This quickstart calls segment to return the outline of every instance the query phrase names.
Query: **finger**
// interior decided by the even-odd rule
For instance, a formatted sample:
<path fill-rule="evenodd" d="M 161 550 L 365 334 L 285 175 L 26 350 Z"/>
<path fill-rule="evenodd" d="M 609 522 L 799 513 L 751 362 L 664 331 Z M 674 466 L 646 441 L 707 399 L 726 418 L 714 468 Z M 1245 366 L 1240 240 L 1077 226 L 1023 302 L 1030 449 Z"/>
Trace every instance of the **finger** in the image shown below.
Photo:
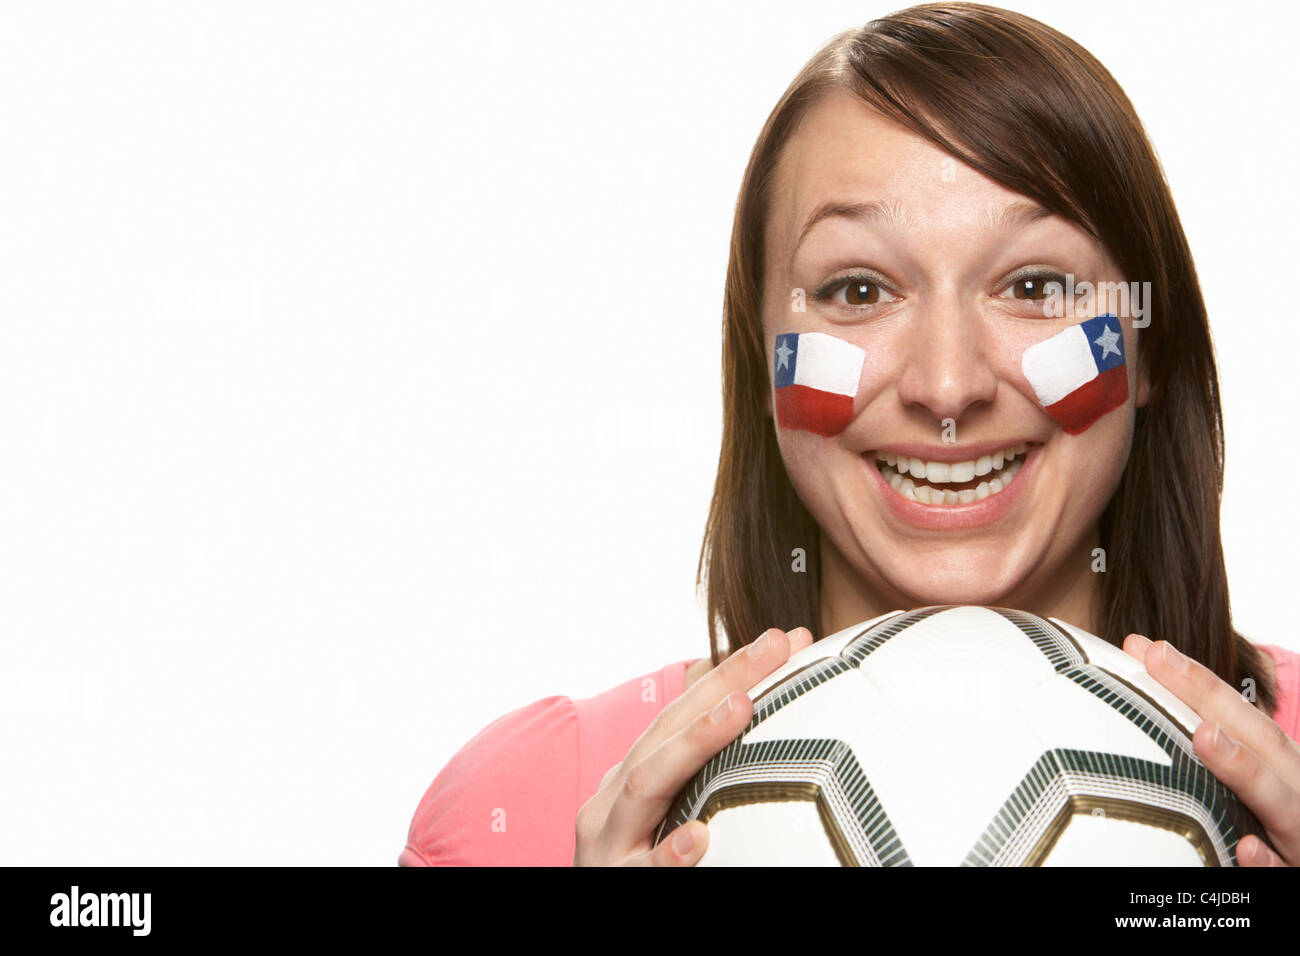
<path fill-rule="evenodd" d="M 714 756 L 737 737 L 752 717 L 753 703 L 745 692 L 734 690 L 713 708 L 704 713 L 641 760 L 631 765 L 615 795 L 605 822 L 605 837 L 616 847 L 633 847 L 643 842 L 665 816 L 676 796 L 691 778 Z"/>
<path fill-rule="evenodd" d="M 1204 665 L 1180 653 L 1168 641 L 1156 641 L 1147 647 L 1143 659 L 1149 673 L 1186 703 L 1203 719 L 1221 726 L 1234 739 L 1255 753 L 1294 790 L 1300 791 L 1300 745 L 1289 738 L 1279 725 Z"/>
<path fill-rule="evenodd" d="M 740 647 L 672 702 L 664 707 L 630 749 L 624 760 L 607 771 L 592 799 L 602 807 L 610 805 L 616 798 L 616 788 L 608 788 L 609 784 L 704 712 L 706 708 L 711 708 L 724 695 L 737 689 L 746 690 L 785 663 L 795 650 L 811 645 L 813 639 L 808 627 L 794 629 L 788 636 L 777 628 L 770 629 L 749 645 Z M 710 687 L 716 687 L 715 697 L 711 695 Z"/>
<path fill-rule="evenodd" d="M 791 657 L 811 646 L 814 641 L 813 635 L 807 627 L 802 626 L 789 632 L 788 636 L 791 642 L 791 646 L 790 655 Z"/>
<path fill-rule="evenodd" d="M 799 627 L 787 633 L 775 628 L 769 629 L 755 641 L 738 649 L 717 667 L 700 679 L 687 693 L 698 692 L 698 699 L 689 703 L 689 711 L 684 708 L 669 725 L 671 733 L 677 733 L 693 719 L 727 694 L 738 690 L 747 691 L 786 663 L 790 657 L 811 645 L 814 638 L 807 627 Z"/>
<path fill-rule="evenodd" d="M 640 854 L 627 862 L 629 866 L 694 866 L 703 855 L 708 845 L 708 827 L 698 820 L 690 820 L 679 827 L 650 851 Z"/>
<path fill-rule="evenodd" d="M 1249 807 L 1265 828 L 1273 845 L 1284 860 L 1300 864 L 1300 792 L 1283 780 L 1266 761 L 1226 733 L 1224 729 L 1207 720 L 1198 727 L 1193 740 L 1197 754 L 1213 774 Z"/>
<path fill-rule="evenodd" d="M 586 817 L 593 817 L 597 820 L 603 821 L 607 812 L 604 808 L 612 801 L 610 784 L 623 770 L 625 761 L 611 766 L 604 774 L 596 790 L 580 809 L 579 821 Z"/>
<path fill-rule="evenodd" d="M 1128 635 L 1125 639 L 1123 643 L 1122 649 L 1139 661 L 1144 661 L 1146 650 L 1152 643 L 1148 638 L 1138 634 L 1134 633 Z"/>
<path fill-rule="evenodd" d="M 630 750 L 623 764 L 630 768 L 715 705 L 729 693 L 748 689 L 783 664 L 790 655 L 790 639 L 782 630 L 771 628 L 748 646 L 740 648 L 698 680 L 679 697 L 663 708 Z"/>
<path fill-rule="evenodd" d="M 1256 836 L 1248 835 L 1239 842 L 1237 848 L 1237 860 L 1239 866 L 1260 867 L 1285 867 L 1289 865 Z"/>

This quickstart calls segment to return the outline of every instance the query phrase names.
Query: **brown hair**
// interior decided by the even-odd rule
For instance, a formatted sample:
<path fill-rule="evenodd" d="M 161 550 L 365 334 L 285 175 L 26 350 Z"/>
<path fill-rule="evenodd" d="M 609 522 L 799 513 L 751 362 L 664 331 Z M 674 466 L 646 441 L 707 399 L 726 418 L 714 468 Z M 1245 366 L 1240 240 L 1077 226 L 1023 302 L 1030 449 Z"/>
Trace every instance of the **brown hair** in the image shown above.
<path fill-rule="evenodd" d="M 831 91 L 846 90 L 986 176 L 1079 225 L 1107 249 L 1125 277 L 1150 277 L 1152 293 L 1139 359 L 1152 384 L 1148 403 L 1137 411 L 1131 452 L 1118 488 L 1099 521 L 1109 571 L 1102 576 L 1099 636 L 1118 646 L 1130 631 L 1168 640 L 1239 689 L 1252 677 L 1259 707 L 1271 715 L 1276 695 L 1260 650 L 1232 629 L 1219 523 L 1223 465 L 1222 415 L 1207 315 L 1188 244 L 1161 169 L 1131 103 L 1108 71 L 1078 43 L 1030 17 L 996 7 L 970 3 L 935 3 L 912 7 L 836 36 L 805 65 L 769 116 L 751 153 L 736 208 L 725 289 L 723 327 L 723 443 L 696 581 L 706 582 L 712 664 L 720 664 L 719 623 L 733 651 L 768 629 L 806 626 L 821 638 L 819 528 L 790 483 L 764 404 L 770 383 L 762 337 L 763 239 L 773 179 L 781 150 L 811 106 Z M 806 574 L 788 571 L 793 549 L 806 549 Z"/>

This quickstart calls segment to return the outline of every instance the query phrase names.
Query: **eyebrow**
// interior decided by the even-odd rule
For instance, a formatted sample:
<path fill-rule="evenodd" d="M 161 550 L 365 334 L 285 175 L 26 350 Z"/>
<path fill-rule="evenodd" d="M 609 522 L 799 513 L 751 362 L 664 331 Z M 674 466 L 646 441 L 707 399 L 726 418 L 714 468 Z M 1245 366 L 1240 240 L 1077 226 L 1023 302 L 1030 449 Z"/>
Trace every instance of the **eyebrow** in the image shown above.
<path fill-rule="evenodd" d="M 845 218 L 863 225 L 882 223 L 899 228 L 907 228 L 911 222 L 905 211 L 896 202 L 880 200 L 864 202 L 848 202 L 841 200 L 832 200 L 818 206 L 808 218 L 801 230 L 791 255 L 791 267 L 796 252 L 813 227 L 825 219 L 835 217 Z M 989 205 L 985 213 L 985 222 L 992 231 L 1002 232 L 1052 216 L 1052 212 L 1038 203 L 1026 201 L 1015 201 L 1002 206 Z"/>
<path fill-rule="evenodd" d="M 1018 226 L 1030 224 L 1053 215 L 1052 211 L 1035 202 L 1025 201 L 1016 201 L 1000 207 L 989 206 L 986 210 L 986 223 L 995 231 L 1005 231 Z"/>

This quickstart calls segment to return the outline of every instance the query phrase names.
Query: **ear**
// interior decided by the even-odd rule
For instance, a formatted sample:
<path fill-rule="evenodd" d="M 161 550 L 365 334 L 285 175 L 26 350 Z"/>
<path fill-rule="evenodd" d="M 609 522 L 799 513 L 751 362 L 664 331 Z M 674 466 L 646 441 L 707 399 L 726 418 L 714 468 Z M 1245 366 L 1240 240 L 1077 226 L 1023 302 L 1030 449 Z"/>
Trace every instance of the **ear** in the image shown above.
<path fill-rule="evenodd" d="M 1150 396 L 1150 380 L 1147 371 L 1146 362 L 1140 357 L 1138 362 L 1136 375 L 1137 385 L 1135 404 L 1137 408 L 1141 408 L 1145 406 Z"/>

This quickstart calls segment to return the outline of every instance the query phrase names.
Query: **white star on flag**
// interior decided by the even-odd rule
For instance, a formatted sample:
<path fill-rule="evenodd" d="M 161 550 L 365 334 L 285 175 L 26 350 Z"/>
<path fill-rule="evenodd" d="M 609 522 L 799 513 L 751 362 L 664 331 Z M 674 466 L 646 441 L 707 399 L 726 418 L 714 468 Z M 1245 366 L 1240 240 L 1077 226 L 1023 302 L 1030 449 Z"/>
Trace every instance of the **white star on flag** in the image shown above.
<path fill-rule="evenodd" d="M 779 358 L 778 365 L 778 369 L 786 368 L 788 365 L 789 356 L 793 354 L 793 350 L 788 347 L 783 341 L 781 345 L 776 351 Z"/>
<path fill-rule="evenodd" d="M 1108 354 L 1112 352 L 1118 355 L 1122 354 L 1120 350 L 1115 344 L 1120 338 L 1119 334 L 1110 329 L 1109 326 L 1105 326 L 1103 332 L 1093 343 L 1102 347 L 1102 352 L 1100 357 L 1103 361 Z"/>

